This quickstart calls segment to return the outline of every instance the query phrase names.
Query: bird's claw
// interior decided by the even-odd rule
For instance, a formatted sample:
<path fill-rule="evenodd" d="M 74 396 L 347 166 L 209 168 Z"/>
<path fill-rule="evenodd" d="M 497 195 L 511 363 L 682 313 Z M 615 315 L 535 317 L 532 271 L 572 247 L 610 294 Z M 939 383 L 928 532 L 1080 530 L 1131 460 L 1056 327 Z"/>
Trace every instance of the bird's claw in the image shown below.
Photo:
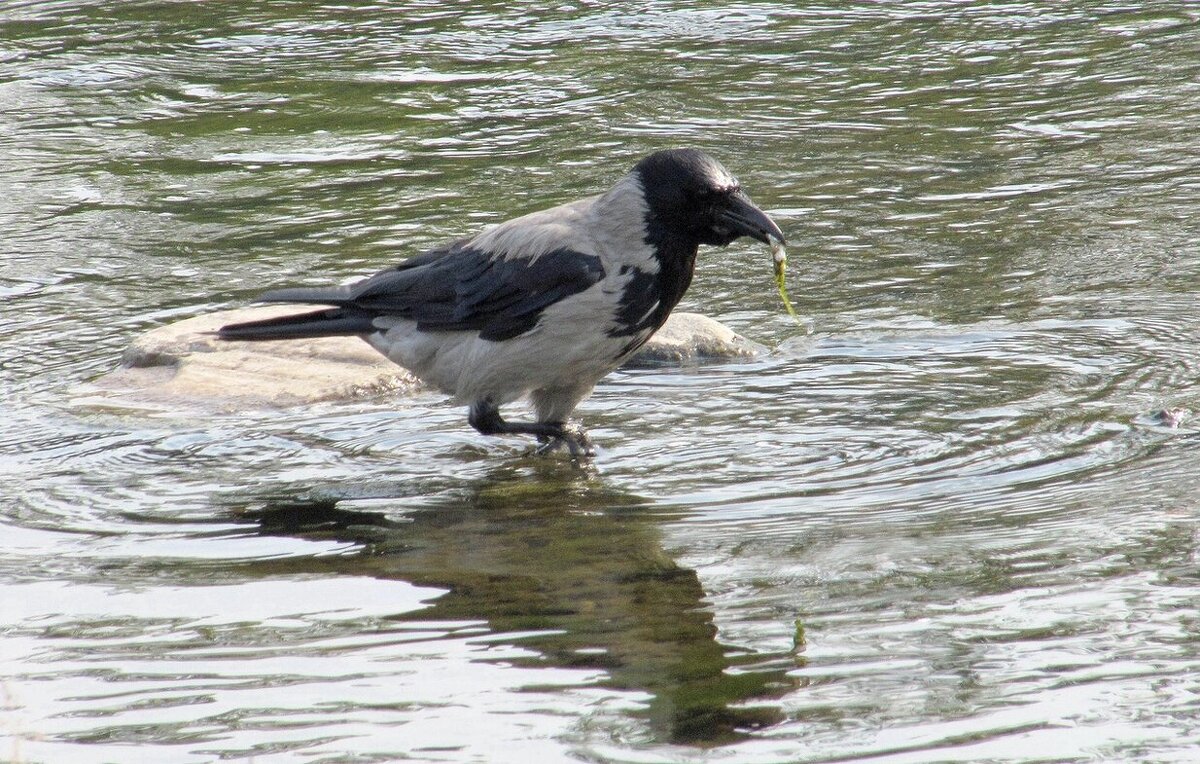
<path fill-rule="evenodd" d="M 574 459 L 580 459 L 589 458 L 595 456 L 595 451 L 585 431 L 580 428 L 564 427 L 561 435 L 549 436 L 541 436 L 537 439 L 543 444 L 536 449 L 535 453 L 539 455 L 548 455 L 564 447 L 568 449 L 570 456 Z"/>

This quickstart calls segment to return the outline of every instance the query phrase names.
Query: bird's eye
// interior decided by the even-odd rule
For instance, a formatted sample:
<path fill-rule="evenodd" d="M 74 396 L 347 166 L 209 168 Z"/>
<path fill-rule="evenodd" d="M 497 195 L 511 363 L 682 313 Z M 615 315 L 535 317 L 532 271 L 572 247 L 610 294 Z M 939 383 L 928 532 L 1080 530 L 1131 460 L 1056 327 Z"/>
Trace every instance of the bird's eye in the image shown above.
<path fill-rule="evenodd" d="M 693 191 L 693 198 L 698 202 L 708 205 L 714 204 L 731 195 L 737 193 L 741 188 L 736 185 L 726 187 L 708 187 L 697 189 Z"/>

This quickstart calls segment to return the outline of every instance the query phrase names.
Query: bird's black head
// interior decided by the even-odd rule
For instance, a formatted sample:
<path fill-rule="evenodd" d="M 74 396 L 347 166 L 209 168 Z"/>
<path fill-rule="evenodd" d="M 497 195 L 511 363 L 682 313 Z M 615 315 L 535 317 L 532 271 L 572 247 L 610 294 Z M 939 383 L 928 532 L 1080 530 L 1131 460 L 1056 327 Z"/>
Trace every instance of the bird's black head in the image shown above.
<path fill-rule="evenodd" d="M 734 176 L 712 157 L 697 149 L 673 149 L 656 152 L 642 159 L 634 168 L 634 173 L 639 177 L 649 210 L 649 225 L 653 234 L 664 235 L 696 243 L 724 246 L 742 236 L 748 236 L 768 244 L 771 238 L 783 241 L 783 234 L 776 224 L 751 202 Z"/>

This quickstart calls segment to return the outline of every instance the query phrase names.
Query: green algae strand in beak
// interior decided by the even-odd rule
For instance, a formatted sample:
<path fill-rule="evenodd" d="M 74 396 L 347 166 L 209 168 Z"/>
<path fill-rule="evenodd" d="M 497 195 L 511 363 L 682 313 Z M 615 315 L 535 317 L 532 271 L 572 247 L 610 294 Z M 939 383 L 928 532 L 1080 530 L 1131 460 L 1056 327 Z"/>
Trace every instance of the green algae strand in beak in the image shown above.
<path fill-rule="evenodd" d="M 788 295 L 786 287 L 785 274 L 787 259 L 786 251 L 783 242 L 772 237 L 770 244 L 770 251 L 773 260 L 775 280 L 782 301 L 787 312 L 797 324 L 801 324 L 801 320 L 796 312 Z"/>

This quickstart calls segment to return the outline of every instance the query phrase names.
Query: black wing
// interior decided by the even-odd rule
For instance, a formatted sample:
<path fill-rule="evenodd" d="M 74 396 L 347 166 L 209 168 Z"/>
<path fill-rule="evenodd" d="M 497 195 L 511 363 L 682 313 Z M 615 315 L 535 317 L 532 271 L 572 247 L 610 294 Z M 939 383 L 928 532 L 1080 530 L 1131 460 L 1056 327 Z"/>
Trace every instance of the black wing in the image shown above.
<path fill-rule="evenodd" d="M 422 254 L 351 286 L 322 289 L 287 289 L 268 292 L 258 299 L 263 302 L 301 302 L 333 305 L 357 314 L 396 316 L 416 321 L 422 331 L 478 330 L 482 339 L 498 341 L 515 337 L 533 328 L 545 308 L 598 282 L 605 275 L 599 257 L 567 249 L 556 249 L 534 258 L 522 257 L 503 258 L 461 243 Z"/>

